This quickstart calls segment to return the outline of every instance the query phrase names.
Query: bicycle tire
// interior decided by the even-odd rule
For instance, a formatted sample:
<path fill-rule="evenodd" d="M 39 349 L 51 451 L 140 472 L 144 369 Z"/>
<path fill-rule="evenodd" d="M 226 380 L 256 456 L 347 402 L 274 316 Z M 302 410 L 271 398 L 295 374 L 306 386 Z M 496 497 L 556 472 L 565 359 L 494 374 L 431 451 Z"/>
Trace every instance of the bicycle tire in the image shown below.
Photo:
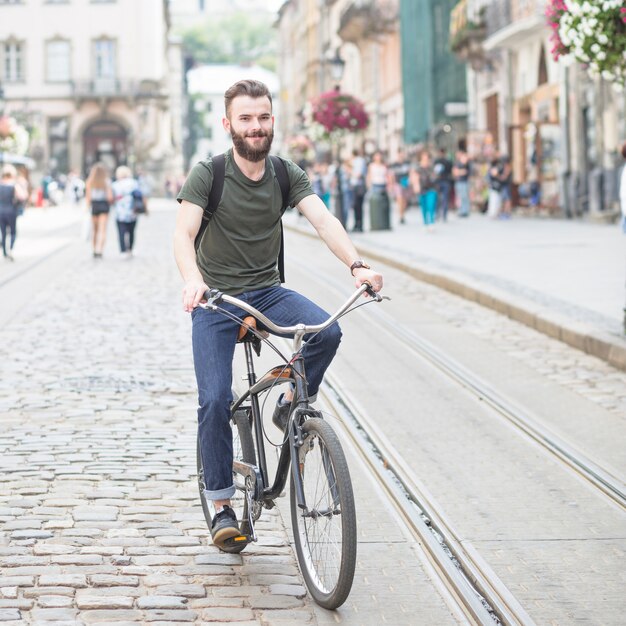
<path fill-rule="evenodd" d="M 324 608 L 335 609 L 342 605 L 350 593 L 355 573 L 357 544 L 357 530 L 355 506 L 351 480 L 345 455 L 336 433 L 328 423 L 319 418 L 310 418 L 302 424 L 304 443 L 298 450 L 298 467 L 301 475 L 308 511 L 308 516 L 298 507 L 292 474 L 290 494 L 291 517 L 297 556 L 306 585 L 315 601 Z M 340 555 L 338 564 L 329 563 L 333 554 Z"/>
<path fill-rule="evenodd" d="M 233 435 L 233 458 L 255 465 L 256 457 L 249 414 L 243 408 L 231 416 L 231 424 Z M 197 448 L 196 453 L 198 484 L 201 504 L 206 523 L 209 529 L 211 528 L 212 516 L 204 492 L 205 486 L 199 438 L 197 438 Z M 235 503 L 231 502 L 241 522 L 240 527 L 241 534 L 250 534 L 250 529 L 247 522 L 248 512 L 247 502 L 245 496 L 242 503 L 238 508 Z M 222 551 L 237 553 L 244 549 L 246 544 Z M 235 477 L 233 473 L 233 482 L 235 483 Z"/>

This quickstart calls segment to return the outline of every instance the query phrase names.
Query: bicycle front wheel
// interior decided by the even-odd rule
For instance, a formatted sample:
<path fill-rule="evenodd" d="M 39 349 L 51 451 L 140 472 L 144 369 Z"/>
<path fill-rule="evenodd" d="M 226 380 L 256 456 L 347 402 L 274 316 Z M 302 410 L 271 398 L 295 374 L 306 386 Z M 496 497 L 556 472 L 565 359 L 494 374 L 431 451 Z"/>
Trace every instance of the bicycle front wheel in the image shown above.
<path fill-rule="evenodd" d="M 305 582 L 315 601 L 326 609 L 335 609 L 344 603 L 351 589 L 355 570 L 357 541 L 356 518 L 354 499 L 349 471 L 343 450 L 337 436 L 328 423 L 317 417 L 305 421 L 302 427 L 304 442 L 298 450 L 298 466 L 304 490 L 306 509 L 299 509 L 295 492 L 293 474 L 290 488 L 291 514 L 296 551 Z"/>

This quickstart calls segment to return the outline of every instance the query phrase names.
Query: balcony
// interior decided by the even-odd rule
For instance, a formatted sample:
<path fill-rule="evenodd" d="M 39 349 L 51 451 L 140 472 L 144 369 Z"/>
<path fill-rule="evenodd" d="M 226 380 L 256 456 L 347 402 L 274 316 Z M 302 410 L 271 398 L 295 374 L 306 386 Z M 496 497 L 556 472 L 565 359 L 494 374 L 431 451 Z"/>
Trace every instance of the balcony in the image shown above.
<path fill-rule="evenodd" d="M 374 39 L 381 35 L 395 31 L 398 27 L 399 7 L 399 0 L 355 0 L 347 5 L 340 17 L 338 33 L 343 41 L 354 43 L 368 39 Z"/>
<path fill-rule="evenodd" d="M 467 0 L 461 0 L 455 7 L 451 13 L 449 42 L 451 51 L 462 61 L 469 64 L 475 70 L 480 69 L 486 63 L 485 53 L 482 45 L 487 33 L 487 26 L 485 20 L 485 11 L 481 10 L 475 20 L 468 19 L 467 10 Z"/>
<path fill-rule="evenodd" d="M 133 102 L 137 100 L 167 99 L 167 92 L 158 80 L 144 80 L 140 81 L 128 79 L 106 78 L 94 78 L 92 79 L 83 79 L 72 81 L 72 96 L 79 103 L 90 100 L 104 100 L 123 99 Z"/>
<path fill-rule="evenodd" d="M 535 34 L 547 31 L 545 15 L 545 0 L 493 0 L 486 7 L 486 15 L 487 37 L 484 43 L 485 50 L 492 50 L 496 48 L 512 48 L 522 44 Z"/>

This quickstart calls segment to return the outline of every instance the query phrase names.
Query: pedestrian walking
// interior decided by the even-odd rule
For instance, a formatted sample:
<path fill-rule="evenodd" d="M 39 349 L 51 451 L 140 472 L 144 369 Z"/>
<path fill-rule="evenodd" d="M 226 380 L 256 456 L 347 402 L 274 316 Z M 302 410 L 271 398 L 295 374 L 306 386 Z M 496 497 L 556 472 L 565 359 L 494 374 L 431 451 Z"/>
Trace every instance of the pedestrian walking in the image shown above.
<path fill-rule="evenodd" d="M 460 142 L 458 151 L 457 151 L 452 171 L 454 183 L 455 196 L 458 204 L 458 217 L 469 217 L 471 207 L 470 204 L 469 183 L 470 173 L 470 163 L 468 154 L 466 151 L 464 142 Z"/>
<path fill-rule="evenodd" d="M 622 214 L 622 231 L 626 236 L 626 140 L 622 145 L 622 158 L 624 159 L 624 163 L 622 166 L 622 171 L 619 182 L 619 203 Z M 626 334 L 626 303 L 624 303 L 624 334 Z"/>
<path fill-rule="evenodd" d="M 488 196 L 487 215 L 492 218 L 497 218 L 500 214 L 502 206 L 502 198 L 501 191 L 502 187 L 501 172 L 501 162 L 499 158 L 494 158 L 491 162 L 487 174 Z"/>
<path fill-rule="evenodd" d="M 138 214 L 135 205 L 135 198 L 141 195 L 138 183 L 136 179 L 132 177 L 132 171 L 126 166 L 121 165 L 117 168 L 115 174 L 116 179 L 112 184 L 113 198 L 119 237 L 120 251 L 123 257 L 128 258 L 132 257 L 135 238 L 135 233 Z"/>
<path fill-rule="evenodd" d="M 422 213 L 424 224 L 428 232 L 433 232 L 437 208 L 437 193 L 435 185 L 435 178 L 431 162 L 430 154 L 425 149 L 420 155 L 418 164 L 411 171 L 411 182 L 413 190 L 417 197 Z"/>
<path fill-rule="evenodd" d="M 271 93 L 264 83 L 244 79 L 226 90 L 224 128 L 232 136 L 233 146 L 219 160 L 210 158 L 194 166 L 177 199 L 180 203 L 174 238 L 175 257 L 185 284 L 183 290 L 183 308 L 192 314 L 192 341 L 195 369 L 199 392 L 198 431 L 206 488 L 205 496 L 215 507 L 211 533 L 214 544 L 223 549 L 226 540 L 240 534 L 236 518 L 229 501 L 235 492 L 232 476 L 232 432 L 229 423 L 229 411 L 232 398 L 232 359 L 239 329 L 238 323 L 213 311 L 197 307 L 209 287 L 243 298 L 278 325 L 317 324 L 329 318 L 328 314 L 300 294 L 282 287 L 277 260 L 281 245 L 281 218 L 285 204 L 295 206 L 310 222 L 326 244 L 347 267 L 358 285 L 368 281 L 376 291 L 382 287 L 382 277 L 361 260 L 341 224 L 314 192 L 305 173 L 293 161 L 268 159 L 274 133 Z M 308 340 L 303 351 L 308 377 L 310 398 L 314 400 L 323 376 L 339 345 L 341 334 L 338 324 Z M 205 229 L 201 233 L 197 251 L 194 244 L 199 233 L 213 183 L 216 160 L 223 184 L 221 200 Z M 280 396 L 274 411 L 273 422 L 284 431 L 290 410 L 292 389 Z M 281 181 L 288 183 L 288 198 L 284 201 Z"/>
<path fill-rule="evenodd" d="M 17 181 L 17 172 L 14 166 L 6 163 L 3 167 L 0 182 L 0 234 L 2 246 L 2 250 L 4 258 L 10 261 L 15 260 L 12 253 L 17 236 L 17 220 L 20 203 L 27 201 L 28 193 Z M 7 231 L 10 231 L 10 237 L 8 247 L 7 242 L 8 235 Z"/>
<path fill-rule="evenodd" d="M 93 256 L 96 260 L 102 258 L 105 243 L 110 206 L 113 200 L 113 194 L 111 184 L 106 166 L 100 162 L 96 162 L 92 167 L 85 184 L 85 195 L 87 206 L 90 207 L 92 219 L 92 240 Z"/>
<path fill-rule="evenodd" d="M 394 177 L 393 193 L 396 205 L 400 225 L 405 223 L 405 215 L 408 204 L 409 196 L 409 186 L 410 163 L 404 151 L 399 150 L 396 161 L 390 165 L 390 169 Z"/>
<path fill-rule="evenodd" d="M 342 199 L 342 213 L 341 220 L 342 226 L 347 227 L 350 209 L 353 203 L 353 194 L 350 181 L 351 177 L 351 159 L 346 157 L 342 162 L 339 168 L 339 180 Z"/>
<path fill-rule="evenodd" d="M 438 156 L 434 163 L 433 169 L 435 177 L 435 183 L 437 194 L 437 214 L 439 219 L 444 222 L 447 221 L 447 217 L 453 181 L 452 171 L 453 165 L 449 158 L 448 160 L 446 149 L 440 147 Z"/>
<path fill-rule="evenodd" d="M 506 155 L 501 158 L 500 165 L 500 176 L 501 188 L 502 210 L 501 217 L 508 218 L 512 215 L 512 191 L 513 173 L 510 158 Z"/>
<path fill-rule="evenodd" d="M 363 204 L 367 189 L 366 186 L 367 164 L 365 159 L 358 150 L 354 149 L 352 155 L 350 184 L 352 192 L 352 208 L 354 221 L 353 226 L 353 232 L 362 232 L 363 228 Z"/>

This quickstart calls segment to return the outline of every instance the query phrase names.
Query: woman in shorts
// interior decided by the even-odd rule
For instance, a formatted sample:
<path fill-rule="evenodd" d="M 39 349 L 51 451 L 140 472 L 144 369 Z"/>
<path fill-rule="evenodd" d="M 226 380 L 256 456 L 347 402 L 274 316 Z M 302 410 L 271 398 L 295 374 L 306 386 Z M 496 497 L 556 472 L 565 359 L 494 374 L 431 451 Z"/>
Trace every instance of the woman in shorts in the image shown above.
<path fill-rule="evenodd" d="M 102 254 L 106 239 L 106 233 L 109 210 L 113 197 L 111 185 L 106 167 L 102 163 L 98 162 L 93 165 L 86 182 L 86 198 L 87 204 L 91 206 L 92 222 L 92 235 L 93 257 L 97 259 L 102 258 Z"/>

